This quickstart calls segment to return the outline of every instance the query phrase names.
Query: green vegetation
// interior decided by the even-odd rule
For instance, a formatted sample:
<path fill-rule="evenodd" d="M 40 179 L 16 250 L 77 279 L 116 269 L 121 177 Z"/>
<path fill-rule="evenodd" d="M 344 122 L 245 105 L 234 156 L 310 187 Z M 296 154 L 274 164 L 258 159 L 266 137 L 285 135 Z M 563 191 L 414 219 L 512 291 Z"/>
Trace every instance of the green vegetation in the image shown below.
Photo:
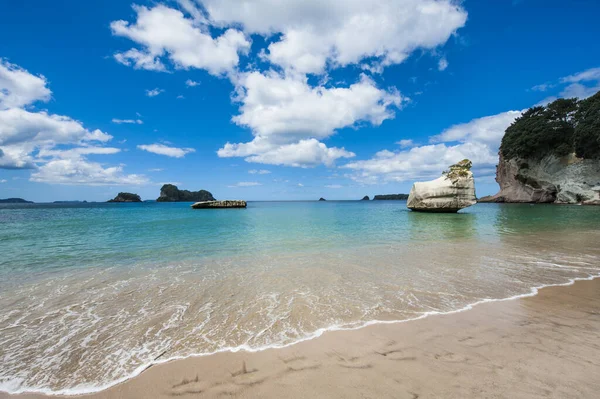
<path fill-rule="evenodd" d="M 468 177 L 470 171 L 472 167 L 472 163 L 469 159 L 465 159 L 455 164 L 451 165 L 448 170 L 441 173 L 454 183 L 456 183 L 460 177 Z"/>
<path fill-rule="evenodd" d="M 578 157 L 600 159 L 600 91 L 590 98 L 580 101 L 576 99 L 559 99 L 545 106 L 538 106 L 531 108 L 508 127 L 502 140 L 500 150 L 503 156 L 508 159 L 518 158 L 529 159 L 539 159 L 549 154 L 564 156 L 574 152 Z"/>

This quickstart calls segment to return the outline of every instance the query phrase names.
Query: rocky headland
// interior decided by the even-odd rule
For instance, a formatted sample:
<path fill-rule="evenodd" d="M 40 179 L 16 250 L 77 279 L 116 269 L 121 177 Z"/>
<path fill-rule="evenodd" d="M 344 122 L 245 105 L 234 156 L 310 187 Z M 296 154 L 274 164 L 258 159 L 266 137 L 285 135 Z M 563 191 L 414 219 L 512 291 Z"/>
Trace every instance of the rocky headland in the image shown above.
<path fill-rule="evenodd" d="M 475 187 L 473 175 L 470 170 L 472 166 L 472 162 L 466 159 L 456 164 L 451 165 L 448 171 L 445 171 L 441 177 L 432 181 L 414 183 L 407 202 L 407 207 L 413 211 L 447 213 L 453 213 L 470 206 L 476 203 Z"/>
<path fill-rule="evenodd" d="M 214 201 L 216 200 L 211 193 L 205 190 L 194 191 L 184 190 L 179 190 L 177 186 L 170 184 L 166 184 L 161 187 L 160 195 L 158 199 L 157 197 L 157 202 L 197 202 Z"/>
<path fill-rule="evenodd" d="M 374 200 L 406 200 L 409 198 L 409 194 L 388 194 L 386 195 L 375 195 L 373 199 Z"/>
<path fill-rule="evenodd" d="M 0 203 L 14 204 L 25 203 L 33 203 L 33 201 L 28 201 L 21 198 L 7 198 L 5 199 L 0 199 Z"/>
<path fill-rule="evenodd" d="M 496 179 L 501 189 L 496 195 L 480 198 L 480 202 L 583 204 L 600 204 L 600 92 L 585 100 L 560 99 L 544 107 L 534 107 L 528 110 L 507 129 L 502 141 L 496 173 Z"/>
<path fill-rule="evenodd" d="M 115 198 L 108 201 L 106 202 L 112 202 L 110 203 L 118 202 L 116 203 L 131 202 L 142 202 L 142 201 L 139 195 L 131 193 L 124 192 L 120 192 Z"/>

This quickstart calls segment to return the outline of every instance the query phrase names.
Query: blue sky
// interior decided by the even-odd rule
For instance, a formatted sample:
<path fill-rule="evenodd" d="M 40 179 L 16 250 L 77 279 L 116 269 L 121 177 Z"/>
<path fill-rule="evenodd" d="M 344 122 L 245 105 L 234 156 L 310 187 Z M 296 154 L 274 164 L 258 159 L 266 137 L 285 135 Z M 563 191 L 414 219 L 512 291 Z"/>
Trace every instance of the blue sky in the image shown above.
<path fill-rule="evenodd" d="M 365 195 L 408 192 L 414 180 L 436 178 L 447 165 L 466 157 L 473 160 L 479 196 L 498 191 L 493 178 L 498 146 L 504 130 L 523 109 L 562 96 L 586 97 L 600 89 L 600 52 L 598 47 L 600 3 L 592 0 L 557 1 L 539 0 L 456 1 L 446 0 L 381 0 L 374 2 L 354 0 L 292 0 L 285 2 L 270 0 L 193 0 L 80 2 L 63 0 L 54 2 L 6 1 L 0 2 L 0 175 L 0 197 L 20 197 L 36 201 L 73 200 L 104 201 L 121 191 L 139 192 L 143 199 L 156 199 L 161 185 L 169 182 L 190 190 L 207 189 L 220 199 L 272 200 L 277 199 L 358 199 Z"/>

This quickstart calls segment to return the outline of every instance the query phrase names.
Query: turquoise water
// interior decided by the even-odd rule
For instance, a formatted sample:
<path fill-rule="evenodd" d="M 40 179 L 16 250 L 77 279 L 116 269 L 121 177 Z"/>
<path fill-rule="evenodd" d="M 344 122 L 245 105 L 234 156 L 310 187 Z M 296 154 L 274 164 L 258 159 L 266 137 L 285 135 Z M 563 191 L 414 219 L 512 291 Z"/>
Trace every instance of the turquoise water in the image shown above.
<path fill-rule="evenodd" d="M 480 204 L 455 214 L 424 214 L 407 211 L 404 201 L 329 201 L 325 202 L 250 202 L 247 209 L 191 210 L 188 203 L 92 204 L 61 205 L 47 204 L 0 205 L 0 359 L 0 390 L 75 393 L 96 391 L 138 373 L 162 353 L 161 360 L 227 350 L 255 350 L 286 345 L 318 335 L 327 329 L 352 328 L 376 321 L 407 320 L 429 314 L 453 311 L 483 300 L 501 299 L 530 293 L 533 288 L 599 275 L 600 207 Z"/>

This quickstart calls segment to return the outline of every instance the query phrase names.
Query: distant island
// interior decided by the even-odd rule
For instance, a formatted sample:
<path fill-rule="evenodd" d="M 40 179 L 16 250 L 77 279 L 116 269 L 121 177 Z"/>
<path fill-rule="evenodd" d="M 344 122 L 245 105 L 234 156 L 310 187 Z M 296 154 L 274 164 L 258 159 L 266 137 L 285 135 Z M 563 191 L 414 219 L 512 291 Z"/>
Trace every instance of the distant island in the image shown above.
<path fill-rule="evenodd" d="M 161 187 L 160 195 L 158 199 L 157 197 L 157 202 L 193 202 L 216 201 L 216 200 L 211 193 L 205 190 L 200 190 L 195 192 L 187 190 L 179 190 L 177 186 L 170 184 L 166 184 Z"/>
<path fill-rule="evenodd" d="M 374 200 L 407 200 L 409 196 L 408 194 L 388 194 L 386 195 L 375 195 L 373 199 Z"/>
<path fill-rule="evenodd" d="M 125 192 L 120 192 L 115 198 L 108 201 L 106 202 L 116 202 L 120 203 L 125 202 L 143 202 L 138 194 L 129 193 Z"/>
<path fill-rule="evenodd" d="M 18 204 L 19 203 L 33 203 L 33 201 L 28 201 L 21 198 L 8 198 L 6 199 L 0 199 L 0 203 Z"/>
<path fill-rule="evenodd" d="M 87 203 L 87 201 L 85 200 L 82 201 L 78 200 L 68 200 L 64 201 L 55 201 L 52 203 L 57 204 L 72 204 Z"/>
<path fill-rule="evenodd" d="M 364 196 L 362 199 L 362 201 L 369 201 L 370 200 L 369 196 Z"/>
<path fill-rule="evenodd" d="M 526 111 L 507 128 L 501 143 L 499 154 L 499 162 L 496 169 L 496 179 L 501 189 L 496 195 L 480 198 L 479 202 L 551 203 L 572 204 L 576 203 L 591 204 L 599 204 L 600 178 L 600 91 L 593 96 L 581 101 L 574 99 L 559 99 L 545 106 L 535 106 Z"/>
<path fill-rule="evenodd" d="M 319 200 L 320 201 L 326 201 L 326 198 L 325 200 L 322 196 Z"/>

